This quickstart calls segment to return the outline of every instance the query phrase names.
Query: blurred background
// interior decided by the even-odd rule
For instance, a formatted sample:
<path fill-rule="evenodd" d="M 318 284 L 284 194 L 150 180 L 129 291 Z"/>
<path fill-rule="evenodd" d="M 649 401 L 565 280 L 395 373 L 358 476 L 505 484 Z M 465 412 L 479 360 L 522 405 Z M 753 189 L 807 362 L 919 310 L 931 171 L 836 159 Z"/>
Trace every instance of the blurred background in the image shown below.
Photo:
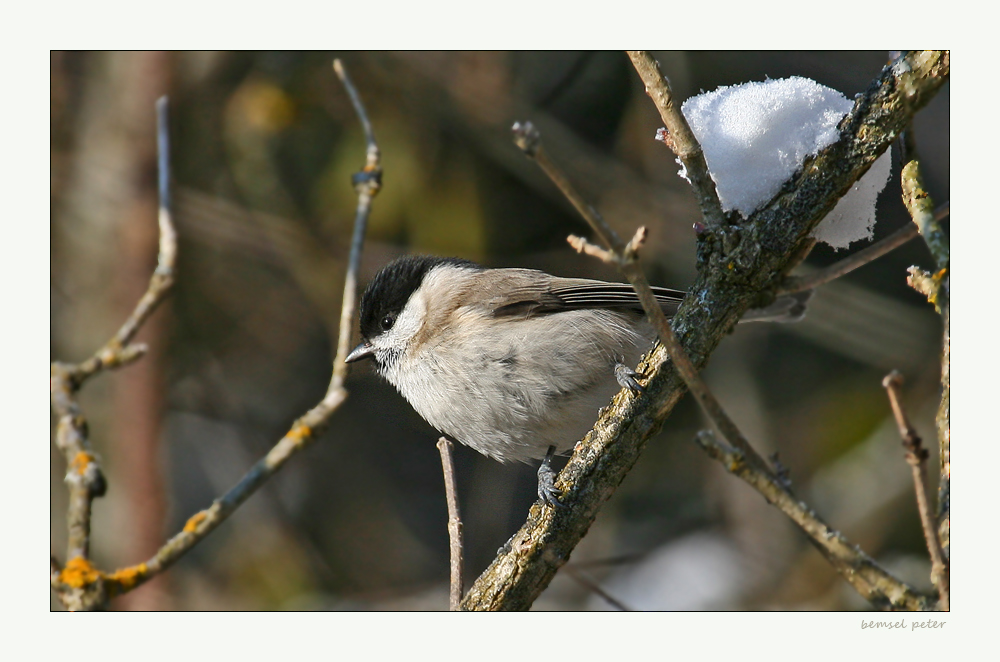
<path fill-rule="evenodd" d="M 362 265 L 362 283 L 393 257 L 408 252 L 461 256 L 492 266 L 535 267 L 561 275 L 619 279 L 613 271 L 566 246 L 565 235 L 586 230 L 560 194 L 510 140 L 513 121 L 534 121 L 551 153 L 608 221 L 626 236 L 645 223 L 652 237 L 643 259 L 652 283 L 683 289 L 693 280 L 695 202 L 667 147 L 653 139 L 660 122 L 624 52 L 294 52 L 53 52 L 51 56 L 51 359 L 82 361 L 113 334 L 144 291 L 156 260 L 155 98 L 169 93 L 179 255 L 177 289 L 139 334 L 152 350 L 141 362 L 88 383 L 80 398 L 110 489 L 94 506 L 92 550 L 98 567 L 109 569 L 145 560 L 194 513 L 230 487 L 325 391 L 330 375 L 355 199 L 349 177 L 364 164 L 364 136 L 330 61 L 341 56 L 368 109 L 383 155 L 384 187 L 374 204 Z M 115 609 L 446 610 L 448 551 L 445 499 L 435 432 L 368 366 L 358 366 L 348 379 L 349 398 L 326 433 L 168 573 L 113 603 Z M 796 490 L 830 523 L 908 582 L 929 590 L 929 571 L 910 476 L 880 380 L 893 367 L 906 374 L 905 403 L 921 437 L 931 443 L 938 399 L 940 319 L 905 282 L 908 265 L 932 265 L 924 245 L 916 241 L 820 290 L 800 325 L 742 325 L 720 346 L 705 373 L 708 383 L 761 453 L 779 452 Z M 572 555 L 573 572 L 561 571 L 533 608 L 598 611 L 617 608 L 588 587 L 591 582 L 631 609 L 868 609 L 784 516 L 697 449 L 692 438 L 704 422 L 692 400 L 683 400 Z M 724 85 L 799 74 L 852 97 L 866 88 L 887 62 L 885 52 L 656 52 L 679 99 Z M 456 464 L 465 531 L 467 586 L 523 521 L 535 495 L 535 467 L 499 464 L 457 445 Z M 937 204 L 949 200 L 949 85 L 916 117 L 915 134 L 929 191 Z M 65 561 L 66 464 L 53 445 L 51 456 L 51 545 L 56 558 Z M 909 222 L 899 197 L 899 150 L 894 146 L 893 176 L 880 198 L 876 239 Z M 806 264 L 821 267 L 849 254 L 819 247 Z"/>

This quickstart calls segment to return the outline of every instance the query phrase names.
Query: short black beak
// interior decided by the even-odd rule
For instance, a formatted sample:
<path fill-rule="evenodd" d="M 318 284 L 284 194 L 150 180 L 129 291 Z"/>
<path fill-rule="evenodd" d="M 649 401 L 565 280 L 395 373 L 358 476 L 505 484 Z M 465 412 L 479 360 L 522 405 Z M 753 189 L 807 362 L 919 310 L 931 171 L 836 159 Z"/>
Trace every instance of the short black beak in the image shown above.
<path fill-rule="evenodd" d="M 350 363 L 364 359 L 371 358 L 375 355 L 375 350 L 368 341 L 363 341 L 358 345 L 349 353 L 345 359 L 345 363 Z"/>

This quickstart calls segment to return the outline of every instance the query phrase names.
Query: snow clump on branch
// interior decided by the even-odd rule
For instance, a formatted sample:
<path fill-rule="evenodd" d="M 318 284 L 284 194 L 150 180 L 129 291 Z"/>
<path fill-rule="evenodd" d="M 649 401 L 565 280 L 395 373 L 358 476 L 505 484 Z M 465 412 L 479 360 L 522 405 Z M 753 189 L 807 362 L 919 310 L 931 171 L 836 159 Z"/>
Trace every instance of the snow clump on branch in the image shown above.
<path fill-rule="evenodd" d="M 854 105 L 843 94 L 802 76 L 723 87 L 691 98 L 684 102 L 682 110 L 702 147 L 724 211 L 737 210 L 744 218 L 776 195 L 783 184 L 800 168 L 807 157 L 815 154 L 838 139 L 837 125 Z M 817 226 L 813 236 L 837 249 L 846 248 L 850 243 L 872 238 L 877 198 L 890 175 L 891 159 L 888 149 Z M 683 164 L 679 175 L 688 179 Z"/>

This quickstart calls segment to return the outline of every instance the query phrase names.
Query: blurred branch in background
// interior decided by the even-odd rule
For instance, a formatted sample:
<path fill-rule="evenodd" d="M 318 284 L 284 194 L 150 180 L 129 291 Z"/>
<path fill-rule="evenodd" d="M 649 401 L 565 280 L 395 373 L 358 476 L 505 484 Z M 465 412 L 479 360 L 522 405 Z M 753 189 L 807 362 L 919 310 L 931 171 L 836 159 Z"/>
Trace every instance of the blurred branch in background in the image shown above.
<path fill-rule="evenodd" d="M 146 345 L 130 344 L 139 329 L 169 292 L 174 283 L 177 248 L 177 237 L 173 226 L 169 192 L 170 184 L 170 164 L 168 106 L 165 97 L 157 101 L 159 194 L 159 221 L 160 235 L 158 263 L 147 288 L 133 312 L 115 335 L 87 361 L 77 365 L 56 362 L 52 364 L 51 388 L 53 408 L 59 420 L 55 443 L 65 455 L 67 467 L 66 481 L 70 491 L 70 508 L 67 517 L 69 528 L 69 542 L 66 565 L 57 575 L 53 574 L 53 587 L 65 607 L 70 610 L 103 609 L 115 590 L 111 583 L 132 580 L 131 576 L 112 578 L 97 570 L 90 560 L 91 514 L 93 498 L 105 495 L 107 486 L 96 457 L 91 451 L 86 423 L 75 396 L 87 379 L 106 369 L 124 366 L 140 358 L 147 350 Z M 147 514 L 157 523 L 159 512 Z M 136 469 L 140 472 L 147 467 L 141 464 Z"/>
<path fill-rule="evenodd" d="M 547 144 L 567 162 L 571 178 L 582 183 L 583 191 L 600 206 L 622 232 L 624 228 L 646 225 L 653 229 L 655 251 L 664 261 L 686 266 L 690 261 L 690 241 L 679 230 L 685 226 L 683 219 L 697 219 L 697 209 L 679 178 L 664 178 L 654 183 L 621 159 L 581 138 L 579 133 L 540 103 L 532 103 L 517 91 L 517 81 L 512 81 L 493 60 L 496 54 L 408 53 L 390 55 L 410 76 L 392 75 L 391 85 L 425 111 L 439 113 L 448 129 L 469 141 L 504 172 L 568 213 L 573 211 L 564 196 L 517 151 L 510 148 L 510 127 L 513 118 L 529 118 L 545 134 Z M 507 227 L 506 232 L 518 237 L 520 227 Z M 431 85 L 429 90 L 415 87 L 417 81 Z M 526 218 L 518 223 L 530 224 L 532 219 Z M 489 185 L 496 189 L 498 182 L 493 181 Z M 532 228 L 525 228 L 531 237 Z"/>
<path fill-rule="evenodd" d="M 79 366 L 53 365 L 53 405 L 61 419 L 57 443 L 66 453 L 71 478 L 70 543 L 67 565 L 53 581 L 53 586 L 68 610 L 89 610 L 106 608 L 108 599 L 132 591 L 169 567 L 220 524 L 294 455 L 314 441 L 346 397 L 344 382 L 349 338 L 341 340 L 329 388 L 322 401 L 303 415 L 265 457 L 256 463 L 240 482 L 206 509 L 189 518 L 183 529 L 145 562 L 110 573 L 99 571 L 88 561 L 91 499 L 105 492 L 104 480 L 86 443 L 85 426 L 72 395 L 87 377 L 104 367 L 113 367 L 134 360 L 144 351 L 127 344 L 173 283 L 177 239 L 171 220 L 169 185 L 169 147 L 166 106 L 164 101 L 159 105 L 160 187 L 160 258 L 149 287 L 133 314 L 115 337 L 89 361 Z M 344 293 L 341 330 L 349 335 L 353 321 L 360 256 L 372 200 L 381 187 L 381 170 L 378 148 L 363 106 L 339 61 L 335 61 L 334 68 L 349 93 L 368 136 L 369 146 L 366 165 L 354 182 L 359 197 L 346 286 L 352 290 Z"/>

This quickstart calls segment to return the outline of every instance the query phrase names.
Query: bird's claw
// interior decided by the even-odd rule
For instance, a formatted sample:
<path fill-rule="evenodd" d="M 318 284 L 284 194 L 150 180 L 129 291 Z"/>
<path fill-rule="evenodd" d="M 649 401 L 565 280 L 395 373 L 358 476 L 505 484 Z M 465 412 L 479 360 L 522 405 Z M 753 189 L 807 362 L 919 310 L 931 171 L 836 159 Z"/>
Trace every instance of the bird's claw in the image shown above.
<path fill-rule="evenodd" d="M 546 455 L 538 469 L 538 496 L 545 503 L 556 508 L 566 508 L 567 506 L 558 500 L 562 495 L 562 491 L 555 487 L 555 483 L 556 473 L 550 464 L 555 450 L 555 446 L 550 446 Z"/>
<path fill-rule="evenodd" d="M 645 388 L 635 379 L 642 376 L 626 365 L 621 362 L 616 362 L 614 369 L 615 377 L 620 386 L 626 388 L 635 393 L 643 393 Z"/>

